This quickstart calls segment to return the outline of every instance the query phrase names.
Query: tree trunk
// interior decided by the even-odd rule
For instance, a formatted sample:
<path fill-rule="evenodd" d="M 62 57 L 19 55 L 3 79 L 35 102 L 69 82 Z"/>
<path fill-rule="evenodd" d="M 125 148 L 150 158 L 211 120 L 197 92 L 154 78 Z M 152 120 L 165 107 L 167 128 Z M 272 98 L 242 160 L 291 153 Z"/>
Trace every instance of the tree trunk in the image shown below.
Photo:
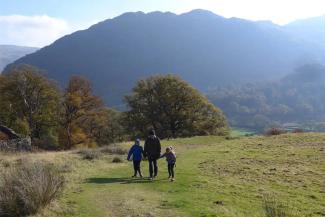
<path fill-rule="evenodd" d="M 71 126 L 69 123 L 67 126 L 67 149 L 70 149 L 72 146 L 72 139 Z"/>

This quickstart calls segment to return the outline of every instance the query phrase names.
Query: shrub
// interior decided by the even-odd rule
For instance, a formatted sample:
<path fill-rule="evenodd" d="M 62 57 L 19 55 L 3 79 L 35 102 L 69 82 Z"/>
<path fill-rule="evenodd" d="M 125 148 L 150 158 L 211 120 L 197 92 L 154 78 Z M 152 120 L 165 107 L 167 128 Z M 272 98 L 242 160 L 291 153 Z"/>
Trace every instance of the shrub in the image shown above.
<path fill-rule="evenodd" d="M 121 163 L 124 161 L 119 157 L 114 157 L 112 161 L 114 163 Z"/>
<path fill-rule="evenodd" d="M 265 217 L 297 217 L 299 216 L 295 213 L 287 206 L 280 202 L 276 200 L 273 196 L 268 195 L 263 197 L 263 208 L 265 215 Z"/>
<path fill-rule="evenodd" d="M 225 139 L 228 140 L 233 140 L 238 139 L 241 137 L 237 136 L 226 136 Z"/>
<path fill-rule="evenodd" d="M 304 131 L 305 130 L 301 129 L 297 128 L 299 129 L 295 129 L 291 132 L 294 133 L 304 133 Z"/>
<path fill-rule="evenodd" d="M 64 183 L 64 179 L 53 165 L 38 163 L 27 163 L 1 173 L 0 192 L 0 217 L 18 217 L 32 215 L 36 213 L 57 198 L 63 189 Z"/>
<path fill-rule="evenodd" d="M 82 150 L 78 152 L 82 157 L 82 159 L 87 160 L 92 160 L 99 159 L 100 157 L 100 152 L 98 150 L 90 149 L 86 149 Z"/>
<path fill-rule="evenodd" d="M 123 155 L 127 154 L 127 150 L 124 149 L 120 147 L 116 146 L 107 146 L 103 147 L 99 150 L 103 153 L 114 154 L 119 155 Z"/>
<path fill-rule="evenodd" d="M 268 136 L 279 135 L 284 133 L 284 131 L 282 129 L 278 128 L 271 128 L 267 130 L 265 134 Z"/>
<path fill-rule="evenodd" d="M 10 161 L 5 160 L 1 160 L 0 162 L 1 162 L 3 167 L 6 168 L 11 166 L 11 165 Z"/>
<path fill-rule="evenodd" d="M 69 173 L 73 171 L 74 169 L 72 165 L 70 164 L 64 164 L 58 167 L 58 171 L 61 173 Z"/>

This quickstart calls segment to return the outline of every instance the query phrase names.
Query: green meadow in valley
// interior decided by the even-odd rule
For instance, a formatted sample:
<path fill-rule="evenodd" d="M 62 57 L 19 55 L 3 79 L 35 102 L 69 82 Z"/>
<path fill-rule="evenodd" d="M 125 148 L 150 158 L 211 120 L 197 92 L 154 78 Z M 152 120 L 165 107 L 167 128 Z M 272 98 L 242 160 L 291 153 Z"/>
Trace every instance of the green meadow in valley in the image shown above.
<path fill-rule="evenodd" d="M 260 136 L 231 138 L 217 137 L 196 137 L 185 139 L 177 139 L 162 142 L 162 147 L 173 145 L 177 152 L 176 182 L 168 182 L 166 163 L 164 159 L 159 160 L 159 171 L 158 178 L 152 182 L 147 179 L 134 179 L 130 178 L 132 174 L 131 162 L 126 161 L 126 155 L 103 148 L 94 150 L 97 154 L 92 155 L 94 159 L 90 160 L 84 159 L 80 153 L 89 151 L 48 152 L 35 154 L 2 156 L 2 168 L 11 166 L 21 158 L 49 161 L 57 165 L 66 178 L 66 187 L 60 199 L 36 216 L 74 216 L 78 217 L 125 216 L 186 216 L 259 217 L 266 216 L 263 209 L 263 198 L 271 196 L 277 202 L 285 205 L 286 212 L 294 213 L 298 216 L 307 216 L 320 217 L 325 215 L 325 134 L 309 133 L 303 134 L 286 134 L 268 137 Z M 147 162 L 142 161 L 142 170 L 144 175 L 148 175 Z M 128 149 L 132 142 L 117 144 L 121 149 Z M 121 158 L 123 163 L 112 163 L 113 158 Z"/>

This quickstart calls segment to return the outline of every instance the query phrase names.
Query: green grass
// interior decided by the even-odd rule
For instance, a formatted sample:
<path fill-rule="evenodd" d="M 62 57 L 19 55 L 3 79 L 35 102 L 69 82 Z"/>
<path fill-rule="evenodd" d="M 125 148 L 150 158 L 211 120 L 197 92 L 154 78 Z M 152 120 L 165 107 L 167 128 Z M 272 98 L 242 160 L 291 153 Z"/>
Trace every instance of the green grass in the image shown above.
<path fill-rule="evenodd" d="M 253 135 L 258 134 L 254 131 L 248 130 L 247 129 L 237 128 L 233 128 L 230 135 L 232 136 L 230 137 L 239 137 L 249 135 Z"/>
<path fill-rule="evenodd" d="M 261 217 L 265 216 L 262 208 L 263 196 L 272 194 L 277 201 L 285 204 L 301 216 L 321 217 L 325 215 L 325 134 L 286 134 L 281 136 L 269 137 L 245 137 L 229 140 L 219 137 L 195 137 L 187 139 L 178 139 L 161 142 L 163 147 L 173 145 L 177 153 L 176 181 L 172 183 L 167 180 L 167 174 L 166 163 L 164 159 L 159 160 L 159 175 L 157 180 L 151 182 L 146 179 L 131 179 L 132 171 L 131 163 L 126 161 L 116 164 L 111 162 L 114 156 L 104 154 L 97 160 L 90 161 L 82 160 L 79 155 L 72 152 L 52 154 L 51 160 L 65 168 L 67 164 L 70 171 L 66 172 L 68 183 L 64 194 L 61 199 L 38 216 L 62 216 L 95 217 L 110 216 L 114 217 L 125 216 L 153 216 L 157 217 L 176 216 Z M 144 174 L 148 176 L 147 161 L 142 161 L 142 169 Z M 122 143 L 121 147 L 128 148 L 133 143 Z M 39 154 L 40 159 L 44 154 Z"/>

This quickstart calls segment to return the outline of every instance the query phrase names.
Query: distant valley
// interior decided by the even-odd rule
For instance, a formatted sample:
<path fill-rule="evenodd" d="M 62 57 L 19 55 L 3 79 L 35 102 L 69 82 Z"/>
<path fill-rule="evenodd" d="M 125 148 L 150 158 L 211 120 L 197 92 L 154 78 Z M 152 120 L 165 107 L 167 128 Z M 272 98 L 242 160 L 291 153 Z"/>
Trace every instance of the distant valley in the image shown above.
<path fill-rule="evenodd" d="M 39 48 L 31 47 L 18 46 L 10 45 L 0 45 L 0 74 L 3 69 L 4 69 L 6 65 L 11 63 L 20 58 L 28 54 L 35 52 Z"/>

